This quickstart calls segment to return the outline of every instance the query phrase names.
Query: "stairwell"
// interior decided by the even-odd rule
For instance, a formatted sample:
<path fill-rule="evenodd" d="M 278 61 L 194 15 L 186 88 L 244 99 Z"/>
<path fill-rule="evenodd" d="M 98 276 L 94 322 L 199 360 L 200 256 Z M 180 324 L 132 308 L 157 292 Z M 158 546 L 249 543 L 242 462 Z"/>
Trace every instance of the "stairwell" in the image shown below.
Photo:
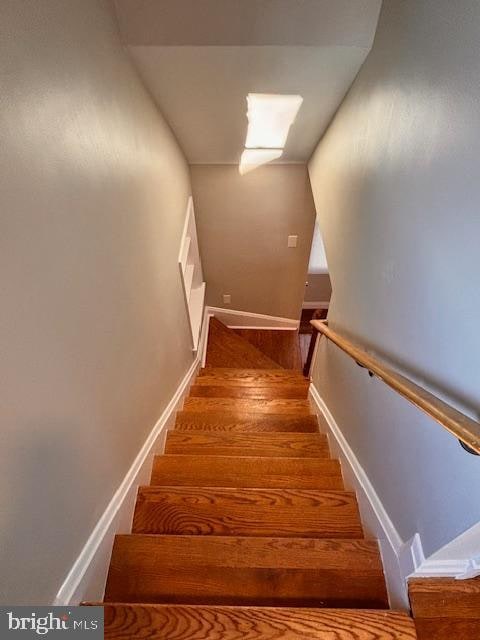
<path fill-rule="evenodd" d="M 131 534 L 116 536 L 105 593 L 105 638 L 154 638 L 160 640 L 275 640 L 415 640 L 414 622 L 406 613 L 390 611 L 378 543 L 364 536 L 355 494 L 345 490 L 339 461 L 331 458 L 326 436 L 319 432 L 317 417 L 310 411 L 307 380 L 297 371 L 284 369 L 245 339 L 215 320 L 211 322 L 206 367 L 200 371 L 181 412 L 177 414 L 175 429 L 168 433 L 164 455 L 155 457 L 150 485 L 139 489 Z"/>

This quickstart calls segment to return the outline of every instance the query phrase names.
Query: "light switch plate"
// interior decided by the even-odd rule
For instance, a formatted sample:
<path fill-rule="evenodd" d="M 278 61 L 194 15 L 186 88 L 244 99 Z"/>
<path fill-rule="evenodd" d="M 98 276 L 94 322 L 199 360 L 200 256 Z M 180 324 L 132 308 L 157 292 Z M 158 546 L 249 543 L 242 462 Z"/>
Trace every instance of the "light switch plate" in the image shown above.
<path fill-rule="evenodd" d="M 289 235 L 288 238 L 287 247 L 290 248 L 296 248 L 297 246 L 298 239 L 298 235 Z"/>
<path fill-rule="evenodd" d="M 226 304 L 230 304 L 231 302 L 231 295 L 229 294 L 223 294 L 223 303 Z"/>

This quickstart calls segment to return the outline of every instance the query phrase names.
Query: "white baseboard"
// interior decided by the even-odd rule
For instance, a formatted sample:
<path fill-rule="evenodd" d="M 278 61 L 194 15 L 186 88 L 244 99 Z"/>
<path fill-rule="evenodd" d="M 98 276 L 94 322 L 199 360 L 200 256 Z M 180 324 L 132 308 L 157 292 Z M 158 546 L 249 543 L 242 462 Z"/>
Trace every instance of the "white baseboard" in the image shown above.
<path fill-rule="evenodd" d="M 205 367 L 206 361 L 208 340 L 210 319 L 214 315 L 209 311 L 209 307 L 205 307 L 203 315 L 202 325 L 198 347 L 197 356 L 201 364 L 201 367 Z"/>
<path fill-rule="evenodd" d="M 292 319 L 260 314 L 237 310 L 214 307 L 208 307 L 208 312 L 217 318 L 228 327 L 234 329 L 249 329 L 272 330 L 296 330 L 299 326 L 299 320 Z"/>
<path fill-rule="evenodd" d="M 408 609 L 408 598 L 406 586 L 406 578 L 415 568 L 413 564 L 418 553 L 418 545 L 422 543 L 417 535 L 411 541 L 404 543 L 391 520 L 372 484 L 321 396 L 312 384 L 310 388 L 310 395 L 314 408 L 324 419 L 319 422 L 327 427 L 332 454 L 340 459 L 342 463 L 342 470 L 347 488 L 356 492 L 365 533 L 371 539 L 377 539 L 380 545 L 390 603 L 393 608 Z"/>
<path fill-rule="evenodd" d="M 197 356 L 176 391 L 174 395 L 153 428 L 129 470 L 91 534 L 59 590 L 53 604 L 57 606 L 76 605 L 82 601 L 98 601 L 102 600 L 114 537 L 118 533 L 130 533 L 138 486 L 149 483 L 153 456 L 163 450 L 167 429 L 174 424 L 176 410 L 180 409 L 193 379 L 200 365 L 200 357 Z"/>
<path fill-rule="evenodd" d="M 302 309 L 327 309 L 328 311 L 329 305 L 329 301 L 304 301 L 302 305 Z"/>

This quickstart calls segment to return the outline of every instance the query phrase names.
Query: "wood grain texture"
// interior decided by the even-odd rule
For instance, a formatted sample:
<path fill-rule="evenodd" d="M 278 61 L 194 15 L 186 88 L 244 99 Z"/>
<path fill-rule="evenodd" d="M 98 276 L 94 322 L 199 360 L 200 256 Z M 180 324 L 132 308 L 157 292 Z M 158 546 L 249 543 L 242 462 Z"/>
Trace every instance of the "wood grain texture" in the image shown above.
<path fill-rule="evenodd" d="M 306 399 L 308 396 L 308 387 L 304 384 L 275 384 L 267 386 L 240 386 L 215 384 L 215 385 L 194 384 L 190 388 L 189 393 L 190 397 L 246 399 Z"/>
<path fill-rule="evenodd" d="M 169 605 L 142 605 L 117 603 L 104 605 L 105 612 L 105 639 L 110 640 L 225 640 L 239 640 L 243 638 L 250 640 L 415 640 L 416 636 L 412 621 L 406 614 L 390 611 L 330 609 L 247 607 L 220 607 Z"/>
<path fill-rule="evenodd" d="M 141 487 L 138 494 L 133 525 L 133 533 L 196 535 L 211 535 L 356 539 L 364 537 L 355 495 L 347 492 L 289 489 L 261 489 L 166 487 Z"/>
<path fill-rule="evenodd" d="M 279 365 L 286 369 L 301 370 L 301 358 L 298 331 L 290 330 L 266 330 L 244 329 L 234 329 L 237 334 Z"/>
<path fill-rule="evenodd" d="M 479 640 L 480 636 L 480 619 L 450 618 L 434 618 L 430 619 L 422 618 L 416 618 L 415 623 L 418 640 Z"/>
<path fill-rule="evenodd" d="M 179 411 L 176 416 L 175 430 L 188 431 L 211 431 L 234 432 L 297 432 L 312 433 L 319 431 L 317 415 L 300 416 L 292 414 L 263 414 L 248 412 L 223 412 Z"/>
<path fill-rule="evenodd" d="M 174 430 L 167 433 L 165 449 L 165 454 L 212 455 L 219 455 L 246 456 L 253 455 L 263 457 L 269 456 L 284 457 L 316 457 L 329 458 L 328 440 L 324 434 L 316 433 L 260 433 L 198 432 L 188 433 Z"/>
<path fill-rule="evenodd" d="M 469 580 L 457 580 L 449 578 L 411 578 L 408 583 L 410 600 L 414 617 L 423 618 L 461 618 L 480 619 L 480 578 Z"/>
<path fill-rule="evenodd" d="M 279 369 L 282 367 L 232 330 L 228 328 L 216 318 L 210 318 L 206 358 L 206 367 L 225 367 L 263 369 Z"/>
<path fill-rule="evenodd" d="M 249 399 L 207 398 L 200 398 L 190 397 L 185 400 L 183 409 L 184 411 L 205 412 L 227 412 L 239 415 L 250 412 L 257 413 L 276 414 L 311 415 L 311 409 L 308 400 L 288 399 L 261 400 Z"/>
<path fill-rule="evenodd" d="M 398 372 L 391 367 L 383 360 L 368 353 L 349 339 L 334 331 L 322 322 L 312 321 L 313 326 L 357 362 L 372 372 L 386 384 L 395 391 L 417 407 L 476 452 L 480 454 L 480 423 L 459 411 L 436 396 Z"/>
<path fill-rule="evenodd" d="M 379 551 L 375 542 L 366 541 L 238 537 L 137 535 L 117 535 L 114 545 L 105 596 L 106 602 L 155 602 L 185 604 L 215 604 L 273 606 L 332 606 L 378 608 L 386 608 L 388 604 Z"/>
<path fill-rule="evenodd" d="M 274 384 L 302 384 L 309 385 L 309 381 L 298 371 L 293 371 L 281 369 L 268 370 L 266 369 L 246 369 L 224 368 L 205 368 L 200 370 L 196 380 L 196 384 L 231 384 L 243 386 Z"/>
<path fill-rule="evenodd" d="M 450 640 L 454 638 L 461 640 L 478 640 L 480 636 L 480 578 L 462 581 L 446 578 L 418 578 L 409 580 L 409 595 L 419 640 Z"/>
<path fill-rule="evenodd" d="M 243 457 L 210 456 L 163 455 L 154 457 L 151 485 L 212 487 L 295 488 L 338 490 L 344 489 L 339 462 L 332 459 L 310 458 Z"/>

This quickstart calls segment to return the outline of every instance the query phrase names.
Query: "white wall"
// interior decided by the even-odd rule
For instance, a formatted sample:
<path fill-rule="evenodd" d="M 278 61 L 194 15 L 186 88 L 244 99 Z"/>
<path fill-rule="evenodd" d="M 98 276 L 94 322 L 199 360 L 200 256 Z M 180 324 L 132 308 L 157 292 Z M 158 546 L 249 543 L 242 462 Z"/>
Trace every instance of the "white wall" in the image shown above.
<path fill-rule="evenodd" d="M 480 53 L 480 3 L 473 0 L 385 0 L 374 46 L 355 83 L 310 162 L 310 175 L 324 239 L 334 294 L 329 316 L 331 326 L 369 345 L 426 386 L 478 420 L 480 409 L 480 361 L 479 316 L 480 230 L 478 160 L 480 153 L 480 87 L 478 76 Z M 404 541 L 419 531 L 427 556 L 480 519 L 480 503 L 477 490 L 480 471 L 480 459 L 466 454 L 449 434 L 360 368 L 331 344 L 320 351 L 314 373 L 315 383 L 370 479 Z"/>
<path fill-rule="evenodd" d="M 50 602 L 149 432 L 192 362 L 177 256 L 190 186 L 188 167 L 169 128 L 154 107 L 120 45 L 111 6 L 102 0 L 2 0 L 0 11 L 2 36 L 0 40 L 0 285 L 2 308 L 0 319 L 1 440 L 0 451 L 0 602 L 11 604 L 41 604 Z"/>

